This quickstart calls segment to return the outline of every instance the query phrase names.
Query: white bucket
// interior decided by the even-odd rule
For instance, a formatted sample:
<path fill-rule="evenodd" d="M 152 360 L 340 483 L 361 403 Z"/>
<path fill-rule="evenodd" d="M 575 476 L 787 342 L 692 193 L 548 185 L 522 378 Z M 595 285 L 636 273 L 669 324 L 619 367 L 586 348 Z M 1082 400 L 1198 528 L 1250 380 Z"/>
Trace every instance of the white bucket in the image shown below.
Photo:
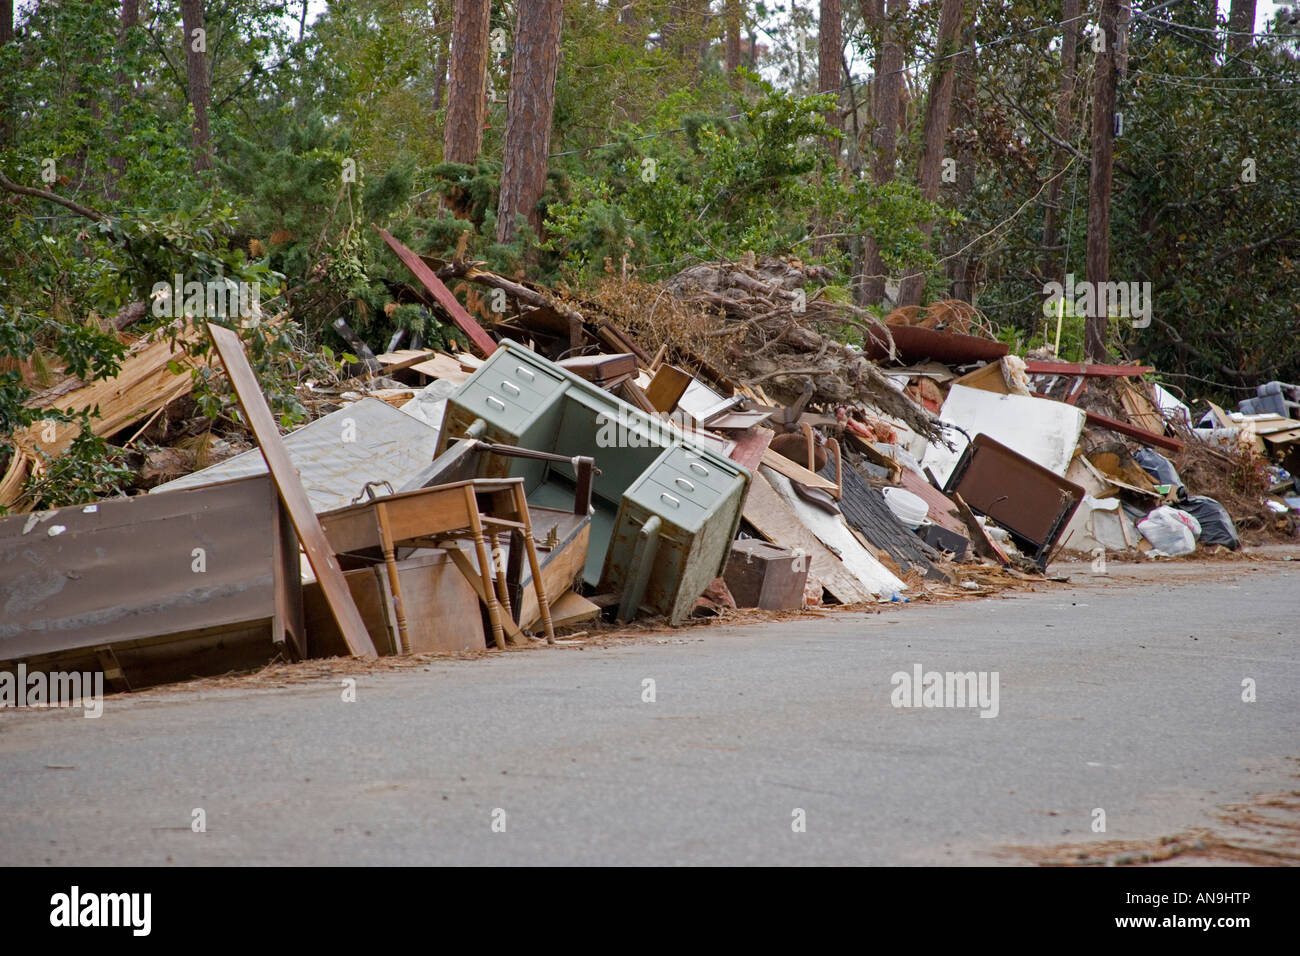
<path fill-rule="evenodd" d="M 911 530 L 916 530 L 928 517 L 929 507 L 925 500 L 910 492 L 898 487 L 886 487 L 882 492 L 886 502 L 892 512 L 899 521 Z"/>

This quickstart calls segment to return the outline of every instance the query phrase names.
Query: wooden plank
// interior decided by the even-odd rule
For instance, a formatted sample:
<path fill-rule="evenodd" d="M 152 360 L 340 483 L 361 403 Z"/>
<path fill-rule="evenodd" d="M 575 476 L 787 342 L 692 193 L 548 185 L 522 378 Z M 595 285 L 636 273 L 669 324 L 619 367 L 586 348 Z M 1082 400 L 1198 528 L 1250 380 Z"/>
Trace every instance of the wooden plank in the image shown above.
<path fill-rule="evenodd" d="M 1156 434 L 1145 429 L 1090 411 L 1086 411 L 1086 419 L 1089 424 L 1103 427 L 1112 430 L 1143 443 L 1167 449 L 1175 452 L 1180 451 L 1185 447 L 1185 443 L 1180 440 Z"/>
<path fill-rule="evenodd" d="M 658 369 L 646 390 L 646 395 L 656 410 L 665 414 L 672 413 L 692 380 L 692 376 L 683 370 L 671 365 L 662 365 Z"/>
<path fill-rule="evenodd" d="M 763 453 L 761 460 L 761 464 L 768 466 L 791 480 L 809 487 L 820 488 L 830 491 L 838 491 L 837 484 L 811 471 L 768 447 Z"/>
<path fill-rule="evenodd" d="M 1120 381 L 1119 386 L 1119 397 L 1130 423 L 1156 433 L 1162 432 L 1166 423 L 1150 396 L 1128 381 Z M 1149 385 L 1146 390 L 1149 394 Z"/>
<path fill-rule="evenodd" d="M 1154 367 L 1135 365 L 1119 365 L 1095 363 L 1074 363 L 1051 361 L 1025 360 L 1027 374 L 1063 375 L 1097 377 L 1126 377 L 1139 376 L 1155 371 Z"/>
<path fill-rule="evenodd" d="M 436 350 L 430 351 L 406 350 L 414 353 L 389 362 L 385 362 L 385 357 L 391 357 L 390 352 L 382 356 L 377 356 L 377 359 L 383 367 L 377 371 L 368 373 L 365 377 L 372 377 L 382 374 L 387 374 L 412 367 L 428 360 L 434 359 L 439 354 Z"/>
<path fill-rule="evenodd" d="M 803 523 L 760 472 L 755 472 L 749 488 L 744 511 L 744 518 L 769 541 L 789 548 L 801 548 L 808 557 L 810 572 L 836 600 L 846 604 L 873 601 L 875 597 Z"/>
<path fill-rule="evenodd" d="M 600 606 L 571 591 L 566 593 L 551 604 L 552 625 L 557 628 L 570 626 L 586 622 L 596 618 L 601 614 Z"/>
<path fill-rule="evenodd" d="M 775 435 L 771 429 L 754 427 L 735 436 L 736 445 L 728 455 L 731 459 L 744 467 L 751 472 L 756 471 L 762 459 L 763 454 L 767 449 Z"/>
<path fill-rule="evenodd" d="M 1002 566 L 1010 565 L 1010 559 L 999 546 L 987 533 L 968 504 L 963 500 L 960 494 L 954 492 L 952 499 L 956 505 L 959 513 L 967 529 L 971 545 L 979 555 L 993 559 Z"/>
<path fill-rule="evenodd" d="M 580 578 L 587 560 L 590 535 L 590 521 L 585 519 L 575 534 L 560 542 L 550 550 L 539 550 L 543 588 L 549 603 L 555 601 L 567 591 L 571 590 L 576 580 Z M 531 571 L 520 596 L 519 623 L 526 629 L 532 629 L 542 619 L 535 586 L 531 583 Z M 535 531 L 540 531 L 539 522 L 535 521 Z"/>
<path fill-rule="evenodd" d="M 377 226 L 376 230 L 403 263 L 446 311 L 460 330 L 468 337 L 473 345 L 485 356 L 489 356 L 497 349 L 497 344 L 465 309 L 431 269 L 412 251 L 385 230 Z"/>
<path fill-rule="evenodd" d="M 227 372 L 240 405 L 257 441 L 296 532 L 347 645 L 353 656 L 376 656 L 376 651 L 339 566 L 309 501 L 298 474 L 284 447 L 271 412 L 247 358 L 243 345 L 236 332 L 208 322 L 207 328 Z"/>
<path fill-rule="evenodd" d="M 988 364 L 955 380 L 954 384 L 977 388 L 1002 394 L 1011 394 L 1010 390 L 1006 383 L 1000 360 Z"/>
<path fill-rule="evenodd" d="M 456 547 L 450 547 L 447 552 L 462 575 L 474 590 L 481 604 L 487 607 L 496 599 L 488 597 L 480 574 L 467 552 Z M 528 638 L 508 614 L 500 614 L 500 624 L 505 634 L 512 644 L 528 644 Z"/>
<path fill-rule="evenodd" d="M 111 435 L 153 414 L 170 402 L 192 390 L 192 379 L 188 368 L 197 363 L 183 347 L 202 333 L 192 329 L 179 328 L 175 347 L 163 329 L 131 344 L 116 375 L 87 383 L 74 376 L 33 396 L 26 404 L 35 410 L 54 409 L 73 412 L 97 408 L 90 418 L 92 433 L 102 437 Z M 10 506 L 19 500 L 29 466 L 39 460 L 36 447 L 52 458 L 62 455 L 81 431 L 80 423 L 41 421 L 13 433 L 11 445 L 17 451 L 0 486 L 0 504 Z M 173 374 L 167 366 L 173 359 L 185 367 L 180 374 Z"/>

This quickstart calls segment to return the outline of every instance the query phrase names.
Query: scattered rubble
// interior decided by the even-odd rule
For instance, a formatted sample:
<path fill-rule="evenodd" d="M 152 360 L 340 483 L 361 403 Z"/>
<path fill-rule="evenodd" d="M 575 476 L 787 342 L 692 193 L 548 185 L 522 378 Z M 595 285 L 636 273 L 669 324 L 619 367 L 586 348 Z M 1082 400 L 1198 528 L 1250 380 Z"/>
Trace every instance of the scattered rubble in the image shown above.
<path fill-rule="evenodd" d="M 251 430 L 172 427 L 192 411 L 189 345 L 204 332 L 185 325 L 131 341 L 120 375 L 97 383 L 62 380 L 35 397 L 37 407 L 97 408 L 96 434 L 153 436 L 137 453 L 140 495 L 24 515 L 23 477 L 71 440 L 71 426 L 12 435 L 0 497 L 16 514 L 0 520 L 0 666 L 98 668 L 118 689 L 311 657 L 466 655 L 543 643 L 576 644 L 614 624 L 804 613 L 813 608 L 968 598 L 1043 582 L 1057 557 L 1146 558 L 1294 537 L 1300 514 L 1300 387 L 1269 382 L 1231 414 L 1210 403 L 1198 414 L 1136 365 L 1082 365 L 1010 354 L 971 305 L 950 300 L 877 318 L 819 287 L 826 275 L 793 259 L 696 264 L 659 286 L 612 278 L 585 299 L 496 276 L 478 264 L 421 258 L 387 233 L 381 235 L 416 279 L 409 294 L 449 317 L 469 350 L 361 349 L 350 380 L 302 383 L 298 393 L 314 420 L 280 436 L 234 332 L 209 325 L 210 335 Z M 484 329 L 446 284 L 499 289 L 510 308 Z"/>

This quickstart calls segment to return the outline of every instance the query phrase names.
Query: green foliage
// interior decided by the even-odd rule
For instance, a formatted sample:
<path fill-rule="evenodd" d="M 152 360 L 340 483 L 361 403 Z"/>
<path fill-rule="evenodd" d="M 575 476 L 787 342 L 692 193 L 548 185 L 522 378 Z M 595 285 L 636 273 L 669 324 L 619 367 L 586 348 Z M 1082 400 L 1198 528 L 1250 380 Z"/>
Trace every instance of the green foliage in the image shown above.
<path fill-rule="evenodd" d="M 25 491 L 45 508 L 54 508 L 89 502 L 99 498 L 121 495 L 134 477 L 134 471 L 125 464 L 125 453 L 112 447 L 89 430 L 89 422 L 85 420 L 83 428 L 65 454 L 54 458 L 43 455 L 43 470 L 31 478 Z"/>
<path fill-rule="evenodd" d="M 758 94 L 734 125 L 693 121 L 687 143 L 662 137 L 643 142 L 631 129 L 614 145 L 596 153 L 589 164 L 605 169 L 605 176 L 574 179 L 572 199 L 550 207 L 547 248 L 559 253 L 571 272 L 582 279 L 612 268 L 625 260 L 652 275 L 674 272 L 695 260 L 738 258 L 745 253 L 789 253 L 847 264 L 845 243 L 833 243 L 823 249 L 816 239 L 818 229 L 841 238 L 875 234 L 889 263 L 925 259 L 917 220 L 937 216 L 941 210 L 921 200 L 915 188 L 898 181 L 881 188 L 865 180 L 840 177 L 819 139 L 839 135 L 825 123 L 824 114 L 834 98 L 818 95 L 799 98 L 779 90 L 750 73 Z"/>

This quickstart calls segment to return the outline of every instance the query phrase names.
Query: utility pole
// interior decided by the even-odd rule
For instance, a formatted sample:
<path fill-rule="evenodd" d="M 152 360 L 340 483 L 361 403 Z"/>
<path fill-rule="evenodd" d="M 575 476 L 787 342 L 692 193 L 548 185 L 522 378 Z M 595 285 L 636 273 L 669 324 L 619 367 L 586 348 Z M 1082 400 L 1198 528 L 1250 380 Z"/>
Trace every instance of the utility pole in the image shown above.
<path fill-rule="evenodd" d="M 1097 306 L 1098 292 L 1109 279 L 1110 200 L 1112 188 L 1114 123 L 1119 43 L 1118 19 L 1120 0 L 1101 0 L 1098 33 L 1092 42 L 1096 57 L 1093 93 L 1089 195 L 1086 253 L 1086 276 L 1094 291 L 1094 307 L 1085 319 L 1085 357 L 1088 362 L 1106 362 L 1110 356 L 1106 346 L 1108 316 Z"/>

